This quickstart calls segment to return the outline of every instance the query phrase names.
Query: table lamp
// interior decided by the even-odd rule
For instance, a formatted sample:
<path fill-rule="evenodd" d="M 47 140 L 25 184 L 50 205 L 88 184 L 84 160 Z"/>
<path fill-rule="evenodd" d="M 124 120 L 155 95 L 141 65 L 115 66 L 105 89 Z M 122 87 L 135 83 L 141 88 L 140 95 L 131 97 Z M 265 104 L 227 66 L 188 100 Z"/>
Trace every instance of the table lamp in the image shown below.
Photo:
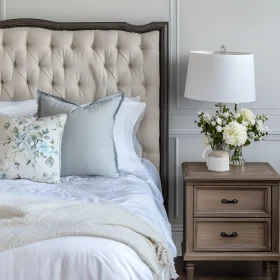
<path fill-rule="evenodd" d="M 184 96 L 191 99 L 203 101 L 215 102 L 221 109 L 222 103 L 241 103 L 252 102 L 256 100 L 255 85 L 254 62 L 254 55 L 250 53 L 236 52 L 226 52 L 226 49 L 223 45 L 220 50 L 216 52 L 210 51 L 192 51 L 190 52 L 185 92 Z"/>

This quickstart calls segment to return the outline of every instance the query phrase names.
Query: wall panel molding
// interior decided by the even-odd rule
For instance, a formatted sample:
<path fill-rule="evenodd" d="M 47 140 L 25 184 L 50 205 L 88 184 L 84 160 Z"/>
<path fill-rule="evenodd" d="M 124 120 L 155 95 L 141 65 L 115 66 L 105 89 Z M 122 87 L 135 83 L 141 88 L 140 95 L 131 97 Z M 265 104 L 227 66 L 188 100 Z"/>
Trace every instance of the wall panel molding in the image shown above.
<path fill-rule="evenodd" d="M 169 132 L 169 137 L 174 137 L 178 138 L 178 143 L 179 143 L 179 139 L 178 137 L 197 136 L 202 136 L 201 132 L 200 134 L 200 129 L 170 129 Z M 267 137 L 266 136 L 265 141 L 280 141 L 280 128 L 278 129 L 272 129 L 268 131 L 269 133 Z M 176 149 L 176 153 L 177 155 L 177 151 Z M 177 145 L 179 146 L 179 144 Z"/>
<path fill-rule="evenodd" d="M 1 20 L 5 20 L 6 18 L 6 0 L 0 0 L 0 14 Z"/>
<path fill-rule="evenodd" d="M 180 40 L 179 36 L 180 30 L 179 18 L 180 0 L 170 0 L 170 16 L 169 27 L 170 25 L 169 31 L 170 31 L 169 35 L 170 41 L 169 39 L 170 53 L 170 70 L 169 68 L 170 74 L 170 109 L 174 108 L 173 105 L 174 98 L 173 93 L 175 93 L 176 100 L 176 104 L 175 108 L 179 107 L 178 106 L 178 97 L 180 93 L 179 90 L 180 81 L 179 76 L 179 70 L 180 64 L 179 66 L 180 48 Z"/>

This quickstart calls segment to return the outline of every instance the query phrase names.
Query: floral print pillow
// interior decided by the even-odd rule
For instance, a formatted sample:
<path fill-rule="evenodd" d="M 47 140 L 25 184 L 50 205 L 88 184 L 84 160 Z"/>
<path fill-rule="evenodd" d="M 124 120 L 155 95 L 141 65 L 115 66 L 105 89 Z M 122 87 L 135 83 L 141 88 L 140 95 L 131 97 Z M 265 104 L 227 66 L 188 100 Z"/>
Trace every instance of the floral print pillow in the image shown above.
<path fill-rule="evenodd" d="M 62 138 L 67 116 L 66 114 L 62 114 L 58 115 L 39 119 L 32 117 L 20 117 L 0 116 L 0 179 L 27 179 L 38 182 L 49 183 L 60 183 L 61 146 Z"/>

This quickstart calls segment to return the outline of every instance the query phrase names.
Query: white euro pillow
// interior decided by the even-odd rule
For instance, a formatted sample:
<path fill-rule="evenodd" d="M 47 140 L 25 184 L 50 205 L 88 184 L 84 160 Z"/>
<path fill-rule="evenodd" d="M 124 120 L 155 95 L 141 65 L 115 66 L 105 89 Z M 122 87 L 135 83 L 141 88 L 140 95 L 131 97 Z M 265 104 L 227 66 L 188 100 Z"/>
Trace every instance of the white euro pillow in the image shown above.
<path fill-rule="evenodd" d="M 27 117 L 34 116 L 37 111 L 37 103 L 35 99 L 34 100 L 16 101 L 0 101 L 0 115 L 5 115 L 9 116 L 22 117 L 22 116 Z"/>
<path fill-rule="evenodd" d="M 146 177 L 147 175 L 146 171 L 141 162 L 136 152 L 135 152 L 133 136 L 135 136 L 135 126 L 138 130 L 139 124 L 142 119 L 146 106 L 145 102 L 137 102 L 141 99 L 138 97 L 134 98 L 134 99 L 126 97 L 120 107 L 115 119 L 115 125 L 113 131 L 113 135 L 116 149 L 118 165 L 118 169 L 120 173 L 130 173 L 140 177 Z"/>

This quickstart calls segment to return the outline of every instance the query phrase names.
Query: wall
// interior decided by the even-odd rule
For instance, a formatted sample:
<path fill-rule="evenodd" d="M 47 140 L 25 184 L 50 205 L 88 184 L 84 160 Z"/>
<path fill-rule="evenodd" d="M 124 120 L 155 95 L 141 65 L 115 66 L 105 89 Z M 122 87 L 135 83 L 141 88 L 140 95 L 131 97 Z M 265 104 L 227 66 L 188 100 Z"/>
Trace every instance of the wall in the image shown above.
<path fill-rule="evenodd" d="M 280 22 L 279 12 L 280 4 L 279 0 L 155 0 L 101 0 L 71 0 L 52 0 L 44 1 L 32 0 L 1 0 L 1 18 L 7 18 L 26 17 L 41 18 L 58 21 L 125 21 L 136 24 L 143 24 L 153 21 L 170 21 L 171 86 L 170 107 L 170 210 L 169 215 L 172 225 L 174 239 L 180 252 L 180 243 L 182 239 L 182 192 L 183 188 L 181 170 L 181 162 L 186 161 L 200 161 L 203 148 L 202 138 L 193 122 L 195 120 L 197 111 L 202 110 L 213 112 L 213 104 L 188 100 L 183 97 L 189 50 L 202 49 L 219 50 L 220 45 L 225 44 L 229 50 L 251 52 L 255 54 L 257 101 L 251 104 L 243 105 L 254 109 L 256 113 L 267 113 L 270 118 L 269 122 L 270 134 L 266 142 L 255 144 L 246 148 L 244 154 L 246 161 L 269 161 L 280 172 L 280 82 L 278 69 L 280 62 L 280 37 L 278 29 Z"/>

